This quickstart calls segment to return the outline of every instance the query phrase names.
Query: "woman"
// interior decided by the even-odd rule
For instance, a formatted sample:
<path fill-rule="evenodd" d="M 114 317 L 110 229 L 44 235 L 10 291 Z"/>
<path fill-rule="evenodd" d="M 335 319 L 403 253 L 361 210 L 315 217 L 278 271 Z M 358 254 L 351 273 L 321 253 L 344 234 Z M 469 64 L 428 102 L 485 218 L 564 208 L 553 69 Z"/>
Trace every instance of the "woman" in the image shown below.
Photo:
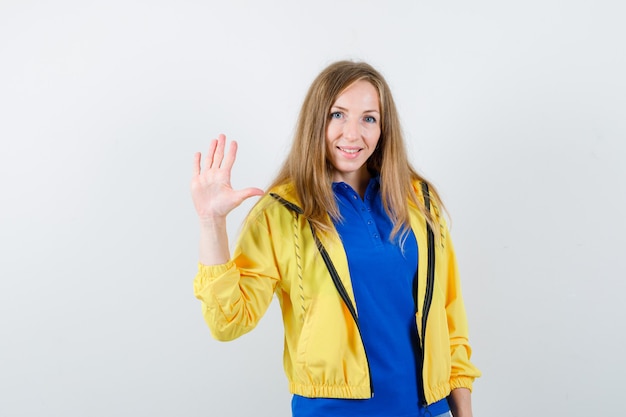
<path fill-rule="evenodd" d="M 293 397 L 292 408 L 293 416 L 406 416 L 437 415 L 472 416 L 470 393 L 473 380 L 481 374 L 471 363 L 466 320 L 453 248 L 441 210 L 443 206 L 432 186 L 417 174 L 408 162 L 398 117 L 389 88 L 382 76 L 368 64 L 343 61 L 328 66 L 312 83 L 301 110 L 291 151 L 267 194 L 256 188 L 232 190 L 229 178 L 238 147 L 233 141 L 227 149 L 224 135 L 212 141 L 202 169 L 200 153 L 195 155 L 192 195 L 201 228 L 199 271 L 193 284 L 196 297 L 202 301 L 202 312 L 215 338 L 229 341 L 253 329 L 276 294 L 281 306 L 285 330 L 284 365 Z M 232 257 L 229 252 L 225 216 L 247 198 L 264 195 L 248 215 Z"/>

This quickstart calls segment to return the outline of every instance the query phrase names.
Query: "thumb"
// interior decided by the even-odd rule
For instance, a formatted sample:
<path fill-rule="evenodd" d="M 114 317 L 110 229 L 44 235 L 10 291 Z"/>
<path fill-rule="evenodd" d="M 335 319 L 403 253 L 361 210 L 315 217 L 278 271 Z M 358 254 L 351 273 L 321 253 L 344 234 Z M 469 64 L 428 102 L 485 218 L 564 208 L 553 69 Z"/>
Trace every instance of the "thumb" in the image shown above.
<path fill-rule="evenodd" d="M 262 190 L 258 188 L 252 187 L 250 187 L 237 191 L 237 195 L 240 201 L 242 202 L 246 199 L 256 196 L 261 196 L 265 194 L 266 193 Z"/>

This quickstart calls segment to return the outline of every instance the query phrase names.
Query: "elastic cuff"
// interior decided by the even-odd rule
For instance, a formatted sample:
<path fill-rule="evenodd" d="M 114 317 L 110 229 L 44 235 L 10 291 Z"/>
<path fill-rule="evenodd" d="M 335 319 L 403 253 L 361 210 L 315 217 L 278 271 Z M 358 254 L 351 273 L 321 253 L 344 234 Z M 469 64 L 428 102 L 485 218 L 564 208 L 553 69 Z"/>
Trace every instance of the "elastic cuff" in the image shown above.
<path fill-rule="evenodd" d="M 225 273 L 226 271 L 234 266 L 234 261 L 230 260 L 226 264 L 212 265 L 205 265 L 201 263 L 198 263 L 198 274 L 204 278 L 209 278 L 216 277 Z"/>
<path fill-rule="evenodd" d="M 472 392 L 473 382 L 475 378 L 471 377 L 456 377 L 456 378 L 450 380 L 450 387 L 451 389 L 462 388 L 466 388 L 470 390 L 471 393 L 471 390 Z"/>

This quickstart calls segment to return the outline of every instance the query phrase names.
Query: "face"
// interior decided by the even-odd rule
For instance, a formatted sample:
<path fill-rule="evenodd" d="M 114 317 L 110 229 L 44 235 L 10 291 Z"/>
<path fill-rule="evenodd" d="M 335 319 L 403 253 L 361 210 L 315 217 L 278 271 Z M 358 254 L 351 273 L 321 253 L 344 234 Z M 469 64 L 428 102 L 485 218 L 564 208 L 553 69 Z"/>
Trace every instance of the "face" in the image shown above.
<path fill-rule="evenodd" d="M 360 80 L 351 85 L 341 93 L 331 107 L 326 134 L 327 157 L 334 168 L 333 181 L 338 182 L 343 181 L 350 185 L 357 191 L 370 177 L 365 164 L 376 148 L 381 134 L 379 97 L 377 89 L 368 81 Z"/>

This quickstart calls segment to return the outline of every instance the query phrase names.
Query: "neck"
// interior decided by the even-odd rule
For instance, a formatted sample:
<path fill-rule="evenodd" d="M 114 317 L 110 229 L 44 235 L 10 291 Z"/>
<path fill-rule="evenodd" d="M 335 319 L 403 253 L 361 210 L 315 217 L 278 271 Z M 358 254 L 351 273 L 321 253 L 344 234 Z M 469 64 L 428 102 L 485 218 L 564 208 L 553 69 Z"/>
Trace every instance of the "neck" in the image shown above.
<path fill-rule="evenodd" d="M 349 175 L 335 176 L 333 180 L 337 182 L 344 182 L 349 185 L 363 198 L 368 185 L 370 180 L 372 176 L 367 169 L 352 173 Z"/>

